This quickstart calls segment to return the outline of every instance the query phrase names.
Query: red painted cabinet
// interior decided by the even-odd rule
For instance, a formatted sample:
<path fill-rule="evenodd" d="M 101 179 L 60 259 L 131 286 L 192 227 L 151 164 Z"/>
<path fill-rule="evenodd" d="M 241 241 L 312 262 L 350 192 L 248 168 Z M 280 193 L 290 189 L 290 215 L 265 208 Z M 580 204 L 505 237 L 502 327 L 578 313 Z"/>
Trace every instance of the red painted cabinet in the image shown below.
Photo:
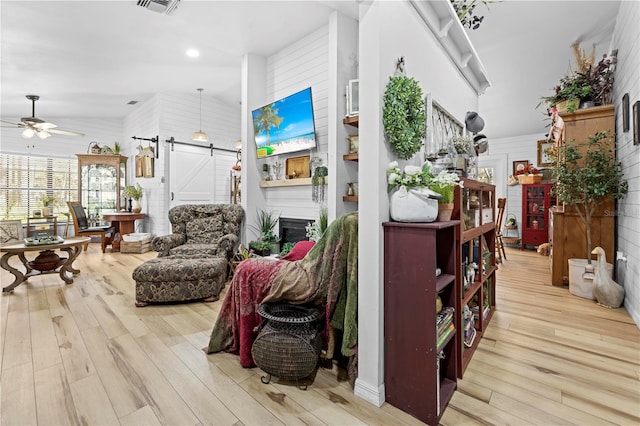
<path fill-rule="evenodd" d="M 536 246 L 548 242 L 548 227 L 549 209 L 556 204 L 556 197 L 551 194 L 553 183 L 542 183 L 538 184 L 522 184 L 522 250 L 527 246 Z"/>

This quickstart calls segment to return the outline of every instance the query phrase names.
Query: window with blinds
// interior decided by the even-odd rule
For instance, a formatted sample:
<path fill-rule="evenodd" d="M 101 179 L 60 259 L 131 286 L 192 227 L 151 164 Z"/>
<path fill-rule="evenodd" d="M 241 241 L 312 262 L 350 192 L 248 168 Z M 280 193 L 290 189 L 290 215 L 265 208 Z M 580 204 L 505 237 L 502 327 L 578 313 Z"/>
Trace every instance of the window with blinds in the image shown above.
<path fill-rule="evenodd" d="M 3 154 L 0 157 L 0 219 L 25 219 L 44 207 L 42 202 L 45 197 L 53 197 L 55 201 L 52 206 L 53 214 L 57 216 L 61 216 L 66 220 L 64 213 L 68 212 L 66 201 L 76 201 L 78 189 L 77 164 L 77 159 L 65 158 L 52 158 L 27 155 Z"/>

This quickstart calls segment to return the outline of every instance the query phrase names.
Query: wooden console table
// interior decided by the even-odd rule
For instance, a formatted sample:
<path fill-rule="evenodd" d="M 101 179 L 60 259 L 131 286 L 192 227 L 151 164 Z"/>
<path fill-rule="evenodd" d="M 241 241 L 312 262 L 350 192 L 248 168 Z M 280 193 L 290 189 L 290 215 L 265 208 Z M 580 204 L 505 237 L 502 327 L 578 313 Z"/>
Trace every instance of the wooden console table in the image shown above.
<path fill-rule="evenodd" d="M 73 263 L 82 250 L 83 245 L 90 241 L 90 237 L 72 237 L 66 239 L 61 243 L 46 245 L 38 245 L 28 246 L 23 243 L 17 243 L 4 245 L 0 247 L 0 251 L 5 253 L 0 260 L 0 266 L 14 275 L 15 279 L 10 285 L 3 288 L 3 292 L 10 292 L 21 283 L 28 280 L 29 277 L 41 274 L 55 273 L 58 272 L 61 279 L 67 284 L 73 283 L 73 276 L 79 274 L 80 270 L 74 268 Z M 56 251 L 54 250 L 67 251 L 68 257 L 62 265 L 47 271 L 43 271 L 34 269 L 26 258 L 24 253 L 29 252 Z M 9 265 L 9 259 L 17 255 L 27 271 L 25 273 Z M 67 275 L 67 272 L 71 273 L 71 277 Z"/>
<path fill-rule="evenodd" d="M 134 227 L 135 220 L 142 219 L 146 218 L 146 214 L 142 213 L 116 212 L 112 213 L 102 213 L 103 220 L 111 222 L 113 227 L 115 227 L 116 231 L 123 235 L 129 234 L 135 231 Z"/>

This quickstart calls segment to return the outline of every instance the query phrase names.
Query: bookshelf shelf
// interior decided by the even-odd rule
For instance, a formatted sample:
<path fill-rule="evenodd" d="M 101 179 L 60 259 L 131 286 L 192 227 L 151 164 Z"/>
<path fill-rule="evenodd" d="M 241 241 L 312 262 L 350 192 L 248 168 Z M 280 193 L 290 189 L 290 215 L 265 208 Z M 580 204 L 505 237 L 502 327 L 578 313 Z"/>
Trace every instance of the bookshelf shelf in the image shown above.
<path fill-rule="evenodd" d="M 428 424 L 437 425 L 441 415 L 456 389 L 456 377 L 459 354 L 457 321 L 458 315 L 456 307 L 460 298 L 456 259 L 459 236 L 459 221 L 414 223 L 387 222 L 383 224 L 385 253 L 384 258 L 385 304 L 384 308 L 385 370 L 385 401 Z M 437 313 L 436 299 L 439 295 L 443 309 Z M 442 273 L 436 277 L 436 268 L 441 268 Z"/>

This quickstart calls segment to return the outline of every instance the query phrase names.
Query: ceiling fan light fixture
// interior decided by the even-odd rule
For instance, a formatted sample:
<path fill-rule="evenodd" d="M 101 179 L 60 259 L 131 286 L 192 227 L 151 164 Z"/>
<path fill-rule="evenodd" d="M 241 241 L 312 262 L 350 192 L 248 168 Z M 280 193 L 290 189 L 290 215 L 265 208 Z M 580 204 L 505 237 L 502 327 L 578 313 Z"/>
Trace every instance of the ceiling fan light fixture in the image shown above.
<path fill-rule="evenodd" d="M 209 137 L 206 133 L 202 131 L 202 94 L 203 88 L 199 88 L 197 89 L 200 93 L 200 130 L 197 131 L 193 133 L 192 137 L 192 141 L 199 142 L 207 142 L 209 141 Z"/>
<path fill-rule="evenodd" d="M 41 139 L 43 140 L 52 135 L 46 131 L 42 130 L 41 130 L 37 132 L 36 131 L 37 136 Z"/>
<path fill-rule="evenodd" d="M 35 135 L 35 131 L 31 128 L 26 128 L 22 133 L 22 137 L 25 138 L 30 138 L 34 136 Z"/>

